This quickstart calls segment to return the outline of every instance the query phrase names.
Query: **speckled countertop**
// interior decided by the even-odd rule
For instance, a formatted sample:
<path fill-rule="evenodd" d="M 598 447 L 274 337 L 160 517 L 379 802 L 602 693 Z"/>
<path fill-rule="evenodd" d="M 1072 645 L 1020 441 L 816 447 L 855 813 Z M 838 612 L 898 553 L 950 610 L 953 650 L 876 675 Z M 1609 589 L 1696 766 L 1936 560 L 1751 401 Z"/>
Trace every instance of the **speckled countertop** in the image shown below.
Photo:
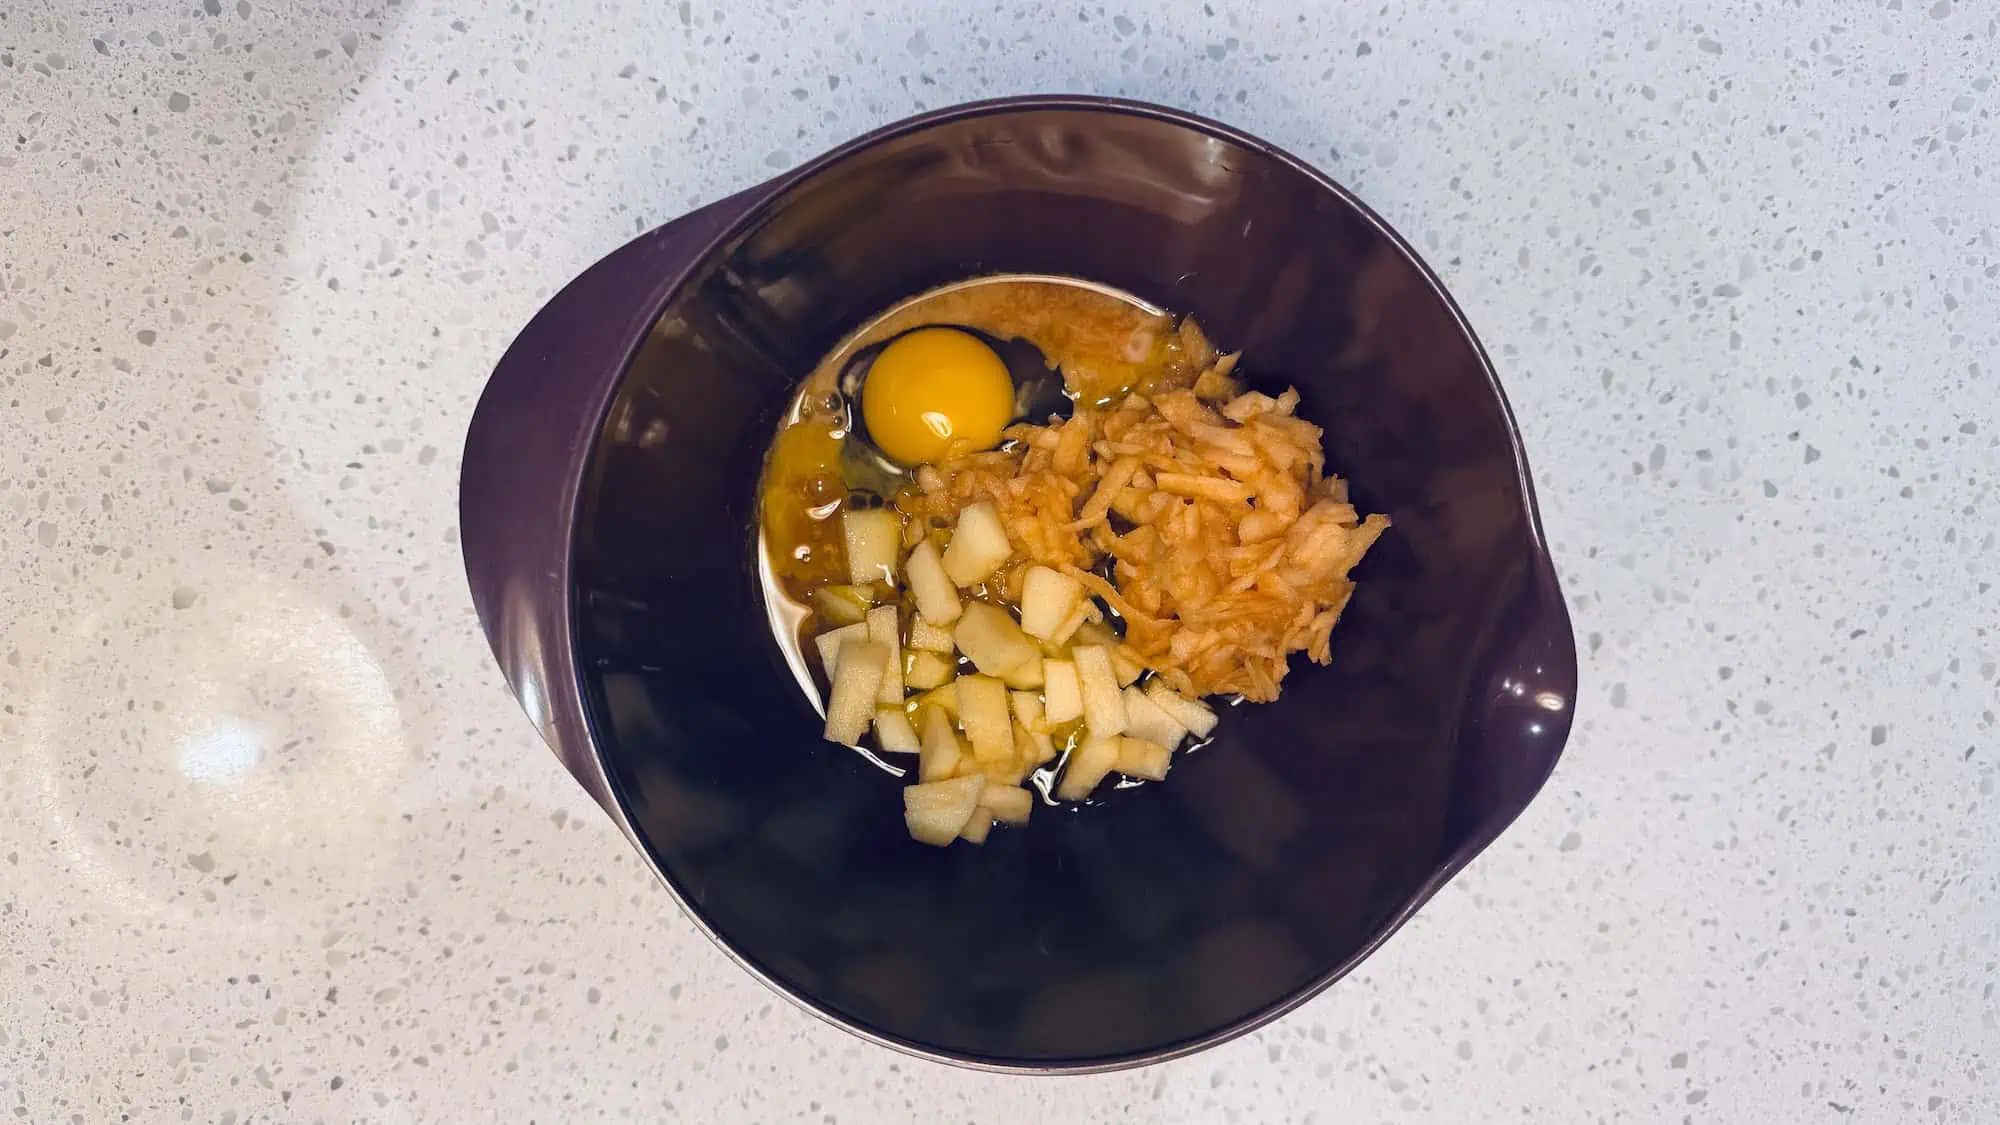
<path fill-rule="evenodd" d="M 32 1122 L 1027 1121 L 1468 1121 L 1989 1122 L 2000 1119 L 2000 748 L 1995 739 L 2000 438 L 2000 32 L 1988 3 L 1538 3 L 1018 5 L 948 16 L 916 3 L 469 3 L 31 0 L 0 4 L 0 1087 L 0 1119 Z M 1380 209 L 1432 259 L 1490 345 L 1521 417 L 1577 623 L 1586 684 L 1568 757 L 1518 825 L 1356 975 L 1265 1031 L 1177 1064 L 1058 1082 L 963 1074 L 864 1045 L 771 995 L 700 936 L 539 744 L 501 685 L 470 611 L 454 534 L 456 459 L 473 398 L 512 333 L 557 285 L 631 235 L 889 119 L 967 98 L 1050 89 L 1128 94 L 1220 116 L 1314 159 Z"/>

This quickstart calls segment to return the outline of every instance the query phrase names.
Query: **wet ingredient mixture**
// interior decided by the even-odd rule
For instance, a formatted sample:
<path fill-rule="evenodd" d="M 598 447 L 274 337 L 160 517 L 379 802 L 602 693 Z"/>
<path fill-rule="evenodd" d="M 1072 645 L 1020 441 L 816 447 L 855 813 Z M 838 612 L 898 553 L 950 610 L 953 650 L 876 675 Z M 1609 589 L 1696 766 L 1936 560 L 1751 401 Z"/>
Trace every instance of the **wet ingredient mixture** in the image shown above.
<path fill-rule="evenodd" d="M 892 309 L 836 348 L 807 379 L 767 461 L 762 490 L 763 542 L 775 597 L 794 609 L 799 653 L 817 655 L 830 741 L 916 758 L 917 783 L 905 789 L 906 826 L 924 843 L 983 842 L 995 822 L 1025 822 L 1034 803 L 1027 781 L 1049 801 L 1081 801 L 1113 774 L 1130 783 L 1163 780 L 1183 742 L 1208 738 L 1219 720 L 1203 696 L 1276 699 L 1292 652 L 1330 661 L 1329 637 L 1353 588 L 1347 576 L 1389 521 L 1356 513 L 1339 478 L 1326 475 L 1319 428 L 1295 417 L 1296 391 L 1271 396 L 1247 389 L 1190 318 L 1179 320 L 1118 292 L 1073 278 L 984 278 L 930 292 Z M 1030 392 L 1049 373 L 1008 369 L 995 344 L 1027 339 L 1061 375 L 1058 409 Z"/>

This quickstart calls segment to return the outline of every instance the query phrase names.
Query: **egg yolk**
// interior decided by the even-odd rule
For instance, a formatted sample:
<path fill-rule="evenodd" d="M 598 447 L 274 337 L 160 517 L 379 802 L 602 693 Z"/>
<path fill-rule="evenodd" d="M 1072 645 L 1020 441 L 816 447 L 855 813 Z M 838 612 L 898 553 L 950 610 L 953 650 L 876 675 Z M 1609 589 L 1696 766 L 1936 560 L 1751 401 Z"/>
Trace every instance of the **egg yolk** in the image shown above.
<path fill-rule="evenodd" d="M 994 447 L 1014 414 L 1014 388 L 1004 362 L 990 347 L 968 332 L 934 326 L 909 332 L 885 346 L 866 373 L 861 394 L 863 419 L 874 444 L 890 458 L 908 467 Z"/>

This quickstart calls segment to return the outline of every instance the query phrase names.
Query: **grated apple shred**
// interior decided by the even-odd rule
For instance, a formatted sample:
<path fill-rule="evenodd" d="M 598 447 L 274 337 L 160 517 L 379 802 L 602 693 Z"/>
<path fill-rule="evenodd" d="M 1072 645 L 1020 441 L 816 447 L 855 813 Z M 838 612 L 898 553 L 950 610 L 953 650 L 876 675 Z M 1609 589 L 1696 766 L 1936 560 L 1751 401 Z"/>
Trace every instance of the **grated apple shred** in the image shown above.
<path fill-rule="evenodd" d="M 926 468 L 898 498 L 908 544 L 951 525 L 963 507 L 989 501 L 1019 552 L 987 585 L 1009 600 L 1018 599 L 1026 568 L 1040 564 L 1076 579 L 1125 619 L 1122 652 L 1188 697 L 1234 693 L 1257 703 L 1277 698 L 1290 654 L 1302 651 L 1318 664 L 1331 663 L 1330 636 L 1354 589 L 1347 575 L 1390 524 L 1386 515 L 1359 516 L 1340 477 L 1326 475 L 1320 428 L 1294 416 L 1299 396 L 1291 389 L 1276 397 L 1244 389 L 1232 376 L 1236 355 L 1218 357 L 1193 328 L 1193 349 L 1208 360 L 1197 374 L 1155 382 L 1094 409 L 1080 406 L 1070 419 L 1010 427 L 1007 446 Z"/>

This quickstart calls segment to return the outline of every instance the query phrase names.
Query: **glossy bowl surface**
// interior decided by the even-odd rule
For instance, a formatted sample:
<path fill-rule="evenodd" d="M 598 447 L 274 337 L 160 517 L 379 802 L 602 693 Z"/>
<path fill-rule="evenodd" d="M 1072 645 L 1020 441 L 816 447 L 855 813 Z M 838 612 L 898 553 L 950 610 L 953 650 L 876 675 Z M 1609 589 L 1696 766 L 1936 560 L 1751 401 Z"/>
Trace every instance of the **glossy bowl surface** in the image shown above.
<path fill-rule="evenodd" d="M 1312 168 L 1248 135 L 1160 107 L 1086 98 L 1032 98 L 958 107 L 897 124 L 635 241 L 580 277 L 529 325 L 497 370 L 472 424 L 461 487 L 465 549 L 475 600 L 507 677 L 555 751 L 629 834 L 698 923 L 765 981 L 824 1016 L 887 1045 L 974 1066 L 1042 1071 L 1106 1068 L 1174 1056 L 1243 1032 L 1300 1003 L 1351 969 L 1520 813 L 1552 769 L 1569 729 L 1576 685 L 1574 637 L 1540 531 L 1518 434 L 1487 357 L 1438 281 L 1381 219 Z M 943 282 L 995 272 L 1061 273 L 1102 281 L 1198 320 L 1258 384 L 1295 386 L 1362 510 L 1390 513 L 1395 527 L 1358 570 L 1359 590 L 1334 637 L 1332 667 L 1297 663 L 1278 703 L 1228 710 L 1215 744 L 1179 759 L 1168 780 L 994 832 L 985 847 L 922 848 L 903 834 L 899 785 L 849 751 L 828 745 L 771 635 L 754 570 L 754 486 L 774 422 L 800 377 L 847 331 L 894 301 Z"/>

